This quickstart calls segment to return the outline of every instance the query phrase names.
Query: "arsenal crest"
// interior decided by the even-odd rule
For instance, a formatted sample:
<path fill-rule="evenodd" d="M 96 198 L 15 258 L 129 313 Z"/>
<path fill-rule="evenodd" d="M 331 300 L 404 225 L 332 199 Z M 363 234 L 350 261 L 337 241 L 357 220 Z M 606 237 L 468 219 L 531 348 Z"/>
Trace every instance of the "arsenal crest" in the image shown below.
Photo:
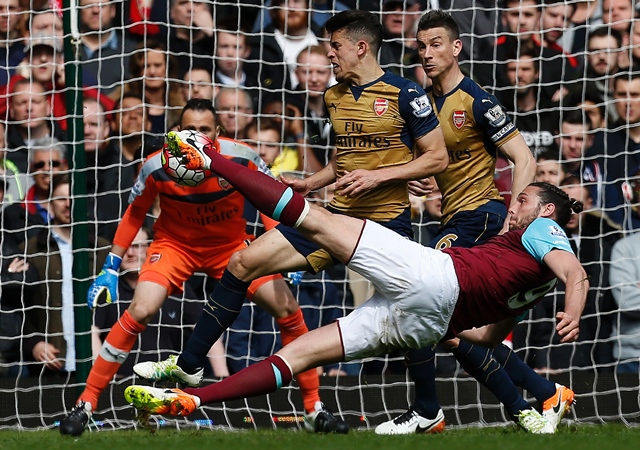
<path fill-rule="evenodd" d="M 218 177 L 218 183 L 221 189 L 222 188 L 223 190 L 227 190 L 231 188 L 231 186 L 228 181 L 221 177 Z"/>
<path fill-rule="evenodd" d="M 161 259 L 162 255 L 163 254 L 157 253 L 153 253 L 150 257 L 149 259 L 149 263 L 152 264 L 157 262 Z"/>
<path fill-rule="evenodd" d="M 389 104 L 388 100 L 386 99 L 377 98 L 374 103 L 374 112 L 379 116 L 381 116 L 388 110 Z"/>
<path fill-rule="evenodd" d="M 457 129 L 461 129 L 464 125 L 466 120 L 466 112 L 464 111 L 454 111 L 452 116 L 452 120 L 454 125 Z"/>

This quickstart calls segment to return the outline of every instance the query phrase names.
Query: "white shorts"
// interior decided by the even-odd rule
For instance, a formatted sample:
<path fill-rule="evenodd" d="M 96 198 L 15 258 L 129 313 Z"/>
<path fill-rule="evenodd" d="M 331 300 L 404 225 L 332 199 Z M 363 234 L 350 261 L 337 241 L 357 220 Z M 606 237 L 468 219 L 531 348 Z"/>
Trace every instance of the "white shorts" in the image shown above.
<path fill-rule="evenodd" d="M 362 235 L 348 267 L 359 273 L 372 282 L 376 290 L 374 296 L 345 317 L 338 319 L 345 359 L 350 360 L 389 353 L 392 349 L 405 348 L 421 348 L 438 342 L 446 332 L 458 298 L 459 286 L 452 259 L 446 253 L 422 246 L 374 222 L 366 221 Z"/>

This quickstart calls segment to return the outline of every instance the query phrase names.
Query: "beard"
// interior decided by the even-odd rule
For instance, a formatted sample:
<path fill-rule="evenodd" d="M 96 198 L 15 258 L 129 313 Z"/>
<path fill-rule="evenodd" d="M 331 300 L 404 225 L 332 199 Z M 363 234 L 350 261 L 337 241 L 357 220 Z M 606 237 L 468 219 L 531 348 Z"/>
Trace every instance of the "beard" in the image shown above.
<path fill-rule="evenodd" d="M 526 97 L 531 91 L 533 88 L 529 86 L 530 87 L 521 87 L 515 86 L 515 90 L 516 96 L 518 99 L 522 99 Z"/>
<path fill-rule="evenodd" d="M 518 230 L 526 228 L 529 225 L 538 217 L 542 207 L 540 204 L 536 209 L 529 214 L 523 217 L 520 217 L 513 226 L 510 226 L 510 231 L 514 230 Z"/>

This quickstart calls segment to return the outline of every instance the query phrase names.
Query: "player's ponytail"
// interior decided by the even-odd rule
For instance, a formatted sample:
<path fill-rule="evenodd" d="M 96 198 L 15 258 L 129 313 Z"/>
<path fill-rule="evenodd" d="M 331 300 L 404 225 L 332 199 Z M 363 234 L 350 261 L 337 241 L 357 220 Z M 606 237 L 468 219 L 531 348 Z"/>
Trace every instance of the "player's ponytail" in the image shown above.
<path fill-rule="evenodd" d="M 570 198 L 570 207 L 573 212 L 577 214 L 581 213 L 584 209 L 584 204 L 580 201 L 573 198 Z"/>
<path fill-rule="evenodd" d="M 534 182 L 529 185 L 539 188 L 538 196 L 542 204 L 548 204 L 552 203 L 556 206 L 556 210 L 554 219 L 560 226 L 564 228 L 570 219 L 572 212 L 579 213 L 585 208 L 581 201 L 569 197 L 563 190 L 556 186 L 545 182 Z"/>

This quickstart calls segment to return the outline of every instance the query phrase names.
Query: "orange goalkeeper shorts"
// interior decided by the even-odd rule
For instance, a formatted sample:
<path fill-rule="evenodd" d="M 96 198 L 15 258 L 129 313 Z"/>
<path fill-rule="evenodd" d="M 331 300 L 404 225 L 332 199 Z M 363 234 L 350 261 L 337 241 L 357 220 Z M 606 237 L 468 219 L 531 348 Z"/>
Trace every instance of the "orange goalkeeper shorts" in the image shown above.
<path fill-rule="evenodd" d="M 163 239 L 153 240 L 147 251 L 147 257 L 140 271 L 139 281 L 150 281 L 165 287 L 170 295 L 175 292 L 183 290 L 183 283 L 191 277 L 195 272 L 202 272 L 215 279 L 220 279 L 233 253 L 244 248 L 249 244 L 248 240 L 215 247 L 189 248 L 183 245 L 179 245 L 174 241 Z M 256 291 L 264 284 L 278 278 L 282 278 L 281 274 L 263 276 L 252 282 L 248 292 L 247 298 L 252 299 Z"/>

